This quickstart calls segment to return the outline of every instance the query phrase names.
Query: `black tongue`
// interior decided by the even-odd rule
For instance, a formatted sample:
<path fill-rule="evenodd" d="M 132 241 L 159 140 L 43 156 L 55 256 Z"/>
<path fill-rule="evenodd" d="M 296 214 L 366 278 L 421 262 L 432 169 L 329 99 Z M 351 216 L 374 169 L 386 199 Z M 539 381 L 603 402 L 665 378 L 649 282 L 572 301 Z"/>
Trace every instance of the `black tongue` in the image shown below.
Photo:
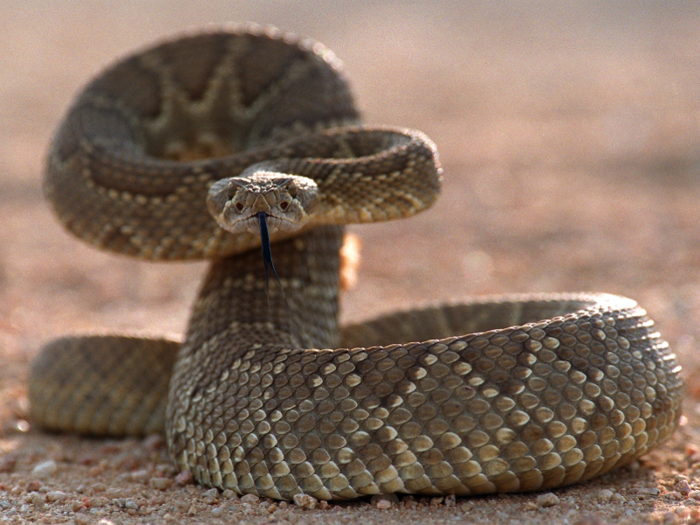
<path fill-rule="evenodd" d="M 269 269 L 271 269 L 281 289 L 282 289 L 282 285 L 273 263 L 271 252 L 271 246 L 267 223 L 267 214 L 264 212 L 258 212 L 257 216 L 259 223 L 262 248 L 262 252 L 265 272 L 266 284 L 266 291 L 269 300 Z"/>

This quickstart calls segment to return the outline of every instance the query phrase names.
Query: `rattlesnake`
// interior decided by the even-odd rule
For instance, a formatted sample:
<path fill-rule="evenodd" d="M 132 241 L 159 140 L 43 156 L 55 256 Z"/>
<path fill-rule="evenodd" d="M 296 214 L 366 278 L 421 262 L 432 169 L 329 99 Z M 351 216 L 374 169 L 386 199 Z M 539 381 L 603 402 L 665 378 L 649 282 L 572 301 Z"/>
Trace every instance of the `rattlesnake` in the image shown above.
<path fill-rule="evenodd" d="M 362 127 L 338 61 L 323 45 L 269 29 L 248 26 L 189 34 L 125 58 L 93 80 L 78 97 L 53 139 L 44 190 L 56 213 L 70 231 L 97 247 L 149 260 L 214 259 L 193 310 L 184 342 L 119 336 L 68 337 L 49 344 L 33 365 L 29 388 L 32 420 L 47 429 L 102 435 L 166 433 L 170 453 L 181 469 L 188 469 L 204 485 L 287 500 L 302 492 L 322 499 L 346 499 L 374 493 L 469 494 L 540 490 L 582 481 L 629 462 L 670 437 L 680 417 L 680 367 L 642 309 L 633 300 L 602 294 L 515 296 L 432 307 L 389 315 L 368 323 L 339 329 L 337 319 L 342 224 L 397 219 L 431 206 L 439 191 L 440 173 L 434 144 L 418 131 Z M 266 288 L 254 224 L 259 212 L 269 219 L 280 285 Z M 289 174 L 304 176 L 316 193 L 306 225 L 293 232 L 273 217 L 295 207 L 296 214 L 307 215 L 297 182 L 288 184 Z M 241 196 L 237 188 L 251 183 L 216 180 L 271 171 L 282 172 L 282 182 L 255 181 L 263 197 Z M 224 230 L 206 210 L 209 190 L 209 210 L 228 228 L 227 214 L 246 213 L 250 223 L 235 234 Z"/>

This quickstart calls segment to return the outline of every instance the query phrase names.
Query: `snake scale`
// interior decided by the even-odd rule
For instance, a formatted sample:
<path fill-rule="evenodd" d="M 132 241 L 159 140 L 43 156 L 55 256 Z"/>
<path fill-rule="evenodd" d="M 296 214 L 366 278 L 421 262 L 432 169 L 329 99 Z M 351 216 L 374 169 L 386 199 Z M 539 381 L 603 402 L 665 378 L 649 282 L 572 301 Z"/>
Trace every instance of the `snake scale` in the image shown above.
<path fill-rule="evenodd" d="M 95 78 L 79 95 L 55 135 L 48 158 L 45 193 L 60 220 L 72 233 L 100 248 L 149 260 L 212 259 L 183 341 L 106 335 L 62 338 L 47 345 L 33 364 L 29 386 L 32 420 L 45 429 L 99 435 L 166 433 L 171 458 L 203 485 L 281 499 L 303 493 L 322 499 L 349 499 L 376 493 L 451 494 L 461 495 L 542 490 L 584 481 L 630 461 L 670 437 L 680 417 L 681 385 L 677 360 L 635 301 L 605 294 L 509 296 L 400 312 L 355 326 L 339 327 L 337 319 L 343 225 L 404 218 L 429 207 L 438 196 L 441 175 L 434 144 L 420 132 L 386 127 L 363 127 L 336 57 L 320 44 L 269 28 L 245 26 L 191 33 L 130 55 Z M 261 230 L 268 225 L 279 283 L 268 288 L 260 260 Z"/>

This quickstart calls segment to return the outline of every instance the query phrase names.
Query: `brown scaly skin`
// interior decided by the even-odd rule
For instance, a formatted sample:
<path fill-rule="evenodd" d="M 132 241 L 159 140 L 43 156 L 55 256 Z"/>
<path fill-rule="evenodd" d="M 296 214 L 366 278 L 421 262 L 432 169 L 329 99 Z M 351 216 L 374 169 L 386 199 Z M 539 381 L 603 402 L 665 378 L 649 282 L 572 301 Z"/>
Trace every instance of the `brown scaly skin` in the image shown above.
<path fill-rule="evenodd" d="M 675 358 L 642 309 L 629 299 L 601 294 L 507 297 L 398 313 L 355 327 L 337 328 L 339 256 L 343 224 L 401 218 L 431 206 L 437 194 L 440 176 L 433 144 L 421 133 L 387 128 L 342 128 L 340 123 L 356 123 L 358 117 L 336 59 L 320 45 L 271 31 L 252 28 L 188 36 L 128 57 L 88 85 L 57 132 L 49 157 L 46 194 L 67 229 L 98 247 L 147 259 L 214 259 L 194 307 L 184 343 L 113 336 L 62 339 L 49 344 L 34 365 L 29 386 L 33 420 L 45 428 L 99 435 L 141 434 L 165 429 L 173 459 L 202 484 L 286 500 L 301 492 L 325 499 L 344 499 L 383 492 L 461 495 L 550 489 L 585 480 L 630 461 L 671 436 L 680 415 L 681 385 Z M 276 285 L 266 294 L 256 234 L 225 232 L 206 210 L 207 191 L 219 180 L 238 176 L 256 163 L 279 174 L 309 177 L 318 186 L 315 207 L 302 231 L 278 235 L 272 249 L 285 297 Z M 236 199 L 228 196 L 214 199 L 215 215 Z"/>

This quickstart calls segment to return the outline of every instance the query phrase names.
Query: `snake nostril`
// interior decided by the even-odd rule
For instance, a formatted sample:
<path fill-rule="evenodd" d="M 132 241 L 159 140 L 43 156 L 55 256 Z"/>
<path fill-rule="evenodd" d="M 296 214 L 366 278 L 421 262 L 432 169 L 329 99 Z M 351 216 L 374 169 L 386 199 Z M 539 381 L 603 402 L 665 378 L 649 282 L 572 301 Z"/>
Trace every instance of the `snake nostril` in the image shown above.
<path fill-rule="evenodd" d="M 244 207 L 242 203 L 238 202 L 236 204 L 236 210 L 239 214 L 240 213 L 242 212 Z"/>
<path fill-rule="evenodd" d="M 285 211 L 288 209 L 289 205 L 290 204 L 286 201 L 284 201 L 279 204 L 279 208 L 283 211 Z"/>

